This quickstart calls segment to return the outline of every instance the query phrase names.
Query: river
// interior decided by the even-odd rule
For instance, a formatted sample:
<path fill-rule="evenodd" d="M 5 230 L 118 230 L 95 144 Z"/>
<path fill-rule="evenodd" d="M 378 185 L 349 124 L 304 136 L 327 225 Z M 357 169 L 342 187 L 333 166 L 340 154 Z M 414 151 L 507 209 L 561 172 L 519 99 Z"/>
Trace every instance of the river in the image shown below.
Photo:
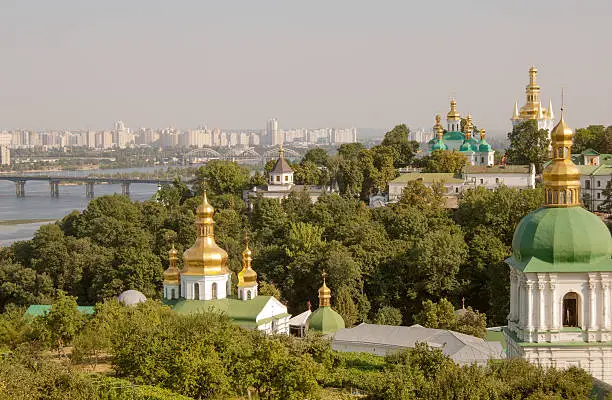
<path fill-rule="evenodd" d="M 89 201 L 85 194 L 85 185 L 62 185 L 59 189 L 59 197 L 55 198 L 50 196 L 50 190 L 48 181 L 28 181 L 25 186 L 26 197 L 21 198 L 17 197 L 14 182 L 0 180 L 0 246 L 7 246 L 15 241 L 31 239 L 36 230 L 43 224 L 53 223 L 52 221 L 29 223 L 22 223 L 23 221 L 59 219 L 76 209 L 80 211 L 86 208 Z M 148 172 L 165 167 L 146 167 L 140 168 L 115 169 L 82 171 L 68 171 L 49 173 L 44 174 L 86 175 L 93 173 L 109 174 L 131 172 Z M 153 184 L 138 184 L 130 184 L 130 199 L 140 201 L 147 200 L 156 192 L 157 186 Z M 116 193 L 121 194 L 121 184 L 95 184 L 94 189 L 95 197 Z M 15 221 L 8 224 L 3 221 Z"/>

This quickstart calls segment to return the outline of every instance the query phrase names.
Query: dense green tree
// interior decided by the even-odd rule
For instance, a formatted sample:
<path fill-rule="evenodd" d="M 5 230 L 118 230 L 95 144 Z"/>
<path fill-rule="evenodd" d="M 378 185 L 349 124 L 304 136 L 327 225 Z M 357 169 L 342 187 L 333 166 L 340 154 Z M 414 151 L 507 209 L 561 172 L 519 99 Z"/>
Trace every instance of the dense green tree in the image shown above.
<path fill-rule="evenodd" d="M 22 306 L 49 302 L 54 293 L 53 284 L 52 279 L 45 273 L 37 273 L 34 269 L 26 268 L 21 265 L 10 260 L 0 261 L 0 311 L 4 310 L 6 306 L 10 304 Z"/>
<path fill-rule="evenodd" d="M 512 164 L 523 165 L 534 164 L 538 173 L 542 172 L 542 166 L 549 158 L 549 148 L 550 142 L 548 130 L 538 128 L 536 120 L 528 120 L 513 127 L 512 132 L 508 133 L 509 146 L 506 151 L 508 163 Z"/>
<path fill-rule="evenodd" d="M 231 161 L 215 160 L 211 160 L 197 171 L 196 180 L 194 187 L 197 194 L 202 194 L 203 189 L 209 189 L 216 194 L 224 194 L 231 193 L 241 195 L 241 190 L 246 188 L 249 181 L 249 173 L 247 169 Z"/>
<path fill-rule="evenodd" d="M 64 346 L 68 345 L 77 334 L 83 326 L 85 322 L 84 318 L 77 308 L 76 298 L 66 295 L 63 291 L 58 291 L 57 296 L 47 314 L 38 318 L 42 318 L 42 323 L 45 328 L 45 335 L 51 347 L 55 349 L 62 353 Z"/>
<path fill-rule="evenodd" d="M 335 305 L 335 309 L 342 317 L 345 323 L 345 327 L 352 327 L 357 321 L 357 308 L 355 303 L 352 298 L 349 288 L 344 287 L 336 292 L 334 301 Z"/>
<path fill-rule="evenodd" d="M 463 154 L 455 150 L 451 151 L 434 150 L 431 154 L 422 159 L 419 164 L 423 166 L 423 172 L 432 173 L 460 173 L 467 164 L 467 157 Z"/>
<path fill-rule="evenodd" d="M 310 161 L 303 161 L 302 163 L 294 167 L 294 180 L 296 184 L 307 185 L 317 185 L 321 184 L 323 174 L 317 165 Z"/>
<path fill-rule="evenodd" d="M 305 154 L 302 160 L 303 163 L 307 162 L 311 162 L 315 165 L 320 167 L 327 165 L 328 158 L 328 154 L 326 150 L 319 147 L 315 147 L 308 150 Z"/>
<path fill-rule="evenodd" d="M 572 151 L 576 153 L 580 153 L 589 148 L 597 150 L 605 129 L 603 125 L 590 125 L 585 128 L 579 128 L 575 130 L 573 138 L 574 139 Z"/>
<path fill-rule="evenodd" d="M 474 310 L 470 307 L 460 309 L 456 311 L 451 303 L 447 299 L 443 298 L 437 303 L 427 300 L 423 302 L 423 310 L 414 316 L 415 323 L 422 325 L 429 328 L 453 330 L 462 333 L 482 338 L 486 337 L 486 316 Z"/>
<path fill-rule="evenodd" d="M 393 325 L 397 326 L 402 324 L 402 315 L 400 310 L 396 308 L 388 306 L 382 306 L 377 312 L 375 318 L 375 323 L 383 325 Z"/>
<path fill-rule="evenodd" d="M 599 206 L 599 210 L 604 212 L 607 213 L 611 213 L 612 211 L 612 180 L 609 180 L 606 185 L 606 187 L 602 192 L 603 201 L 602 202 Z"/>
<path fill-rule="evenodd" d="M 338 153 L 343 159 L 348 160 L 356 160 L 358 157 L 361 151 L 365 149 L 364 145 L 358 142 L 354 143 L 349 143 L 340 145 L 338 149 Z"/>
<path fill-rule="evenodd" d="M 405 124 L 401 124 L 396 126 L 390 131 L 386 133 L 381 145 L 381 146 L 393 148 L 395 155 L 394 163 L 395 167 L 402 167 L 410 165 L 418 149 L 418 143 L 414 141 L 409 141 L 409 130 Z"/>

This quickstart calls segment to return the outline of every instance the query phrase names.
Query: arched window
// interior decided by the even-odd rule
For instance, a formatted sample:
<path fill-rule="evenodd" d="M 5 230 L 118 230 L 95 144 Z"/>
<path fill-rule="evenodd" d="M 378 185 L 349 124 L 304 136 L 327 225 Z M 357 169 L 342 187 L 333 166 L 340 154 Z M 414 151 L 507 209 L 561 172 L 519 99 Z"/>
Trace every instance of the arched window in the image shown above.
<path fill-rule="evenodd" d="M 200 287 L 199 283 L 195 282 L 193 286 L 193 299 L 195 300 L 199 300 L 200 298 Z"/>
<path fill-rule="evenodd" d="M 251 292 L 249 291 L 247 291 L 247 300 L 250 300 L 251 298 Z"/>
<path fill-rule="evenodd" d="M 211 298 L 213 299 L 217 299 L 217 283 L 212 283 L 211 288 Z"/>
<path fill-rule="evenodd" d="M 553 200 L 552 192 L 553 191 L 549 190 L 547 192 L 548 203 L 551 204 Z"/>
<path fill-rule="evenodd" d="M 175 299 L 175 289 L 171 289 L 171 294 L 170 298 L 173 299 Z"/>
<path fill-rule="evenodd" d="M 579 321 L 579 298 L 576 292 L 568 292 L 563 298 L 563 326 L 570 327 L 578 327 Z"/>
<path fill-rule="evenodd" d="M 568 204 L 573 204 L 573 190 L 571 189 L 569 190 L 568 191 Z"/>
<path fill-rule="evenodd" d="M 565 204 L 566 202 L 566 193 L 565 191 L 561 191 L 560 194 L 560 199 L 559 203 L 561 204 Z"/>

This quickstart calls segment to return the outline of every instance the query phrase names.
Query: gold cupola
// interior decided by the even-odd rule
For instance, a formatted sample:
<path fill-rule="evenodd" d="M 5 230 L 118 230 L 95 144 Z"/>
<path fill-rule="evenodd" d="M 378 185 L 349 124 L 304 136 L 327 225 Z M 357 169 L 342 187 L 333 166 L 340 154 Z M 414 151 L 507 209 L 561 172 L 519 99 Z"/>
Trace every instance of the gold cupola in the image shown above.
<path fill-rule="evenodd" d="M 545 203 L 547 207 L 565 207 L 580 206 L 580 178 L 581 174 L 579 170 L 571 160 L 571 150 L 573 143 L 573 132 L 567 125 L 564 120 L 562 108 L 560 121 L 553 129 L 551 133 L 552 157 L 552 162 L 543 170 L 543 176 L 545 195 Z"/>
<path fill-rule="evenodd" d="M 214 208 L 208 203 L 206 192 L 204 192 L 203 200 L 196 210 L 196 218 L 195 222 L 197 237 L 194 245 L 183 253 L 184 268 L 181 272 L 182 275 L 199 275 L 204 276 L 229 274 L 228 261 L 228 253 L 217 245 L 214 238 Z"/>
<path fill-rule="evenodd" d="M 433 127 L 433 132 L 436 133 L 438 132 L 438 128 L 442 128 L 441 123 L 440 125 L 441 119 L 441 117 L 438 113 L 435 117 L 435 124 Z"/>
<path fill-rule="evenodd" d="M 245 250 L 242 253 L 242 270 L 238 274 L 238 287 L 251 287 L 257 285 L 257 273 L 253 270 L 251 265 L 252 259 L 252 252 L 248 246 L 248 238 L 245 238 L 246 244 Z"/>
<path fill-rule="evenodd" d="M 458 121 L 460 120 L 460 115 L 458 111 L 457 110 L 457 105 L 456 100 L 452 97 L 450 104 L 450 110 L 448 114 L 447 115 L 447 120 L 451 120 Z"/>
<path fill-rule="evenodd" d="M 180 273 L 177 266 L 178 257 L 178 253 L 173 244 L 171 248 L 168 253 L 169 257 L 169 267 L 163 272 L 164 280 L 164 284 L 178 284 L 179 278 Z"/>
<path fill-rule="evenodd" d="M 323 271 L 322 276 L 323 280 L 323 284 L 319 290 L 318 289 L 319 303 L 319 307 L 330 307 L 331 303 L 330 301 L 331 297 L 331 291 L 326 285 L 326 279 L 327 273 Z"/>
<path fill-rule="evenodd" d="M 467 114 L 466 119 L 465 128 L 464 126 L 465 135 L 465 139 L 467 140 L 471 139 L 472 134 L 473 130 L 473 127 L 471 114 Z"/>

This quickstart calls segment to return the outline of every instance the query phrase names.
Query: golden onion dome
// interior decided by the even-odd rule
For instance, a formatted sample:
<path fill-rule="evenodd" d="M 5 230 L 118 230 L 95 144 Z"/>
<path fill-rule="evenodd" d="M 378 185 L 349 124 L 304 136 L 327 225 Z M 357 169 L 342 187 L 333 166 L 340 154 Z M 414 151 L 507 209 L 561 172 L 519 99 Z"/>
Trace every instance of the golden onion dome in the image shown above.
<path fill-rule="evenodd" d="M 571 160 L 571 150 L 573 142 L 573 132 L 565 123 L 562 110 L 561 115 L 561 119 L 551 132 L 552 158 L 552 162 L 543 170 L 543 176 L 545 195 L 545 203 L 547 207 L 568 207 L 580 205 L 580 182 L 581 172 Z"/>
<path fill-rule="evenodd" d="M 180 273 L 177 267 L 177 262 L 178 258 L 177 256 L 178 252 L 173 245 L 170 251 L 168 252 L 169 256 L 169 267 L 163 272 L 164 282 L 166 284 L 178 284 Z"/>
<path fill-rule="evenodd" d="M 253 270 L 251 265 L 252 259 L 252 252 L 248 246 L 248 240 L 247 240 L 245 249 L 242 254 L 242 262 L 243 266 L 242 270 L 238 274 L 238 287 L 249 287 L 257 285 L 257 273 Z"/>
<path fill-rule="evenodd" d="M 214 238 L 214 209 L 209 203 L 207 199 L 206 193 L 204 193 L 203 201 L 196 211 L 196 221 L 195 221 L 197 236 L 195 244 L 183 253 L 183 257 L 184 267 L 180 274 L 187 275 L 221 275 L 230 273 L 228 266 L 228 253 L 217 245 Z"/>
<path fill-rule="evenodd" d="M 450 103 L 450 110 L 448 114 L 447 115 L 447 119 L 450 120 L 460 120 L 460 115 L 456 108 L 457 104 L 454 98 L 453 98 Z"/>
<path fill-rule="evenodd" d="M 331 291 L 326 285 L 326 277 L 327 275 L 324 271 L 322 274 L 323 280 L 323 284 L 319 290 L 318 289 L 319 301 L 319 306 L 322 307 L 327 306 L 328 308 L 331 304 L 330 300 L 331 298 Z"/>

